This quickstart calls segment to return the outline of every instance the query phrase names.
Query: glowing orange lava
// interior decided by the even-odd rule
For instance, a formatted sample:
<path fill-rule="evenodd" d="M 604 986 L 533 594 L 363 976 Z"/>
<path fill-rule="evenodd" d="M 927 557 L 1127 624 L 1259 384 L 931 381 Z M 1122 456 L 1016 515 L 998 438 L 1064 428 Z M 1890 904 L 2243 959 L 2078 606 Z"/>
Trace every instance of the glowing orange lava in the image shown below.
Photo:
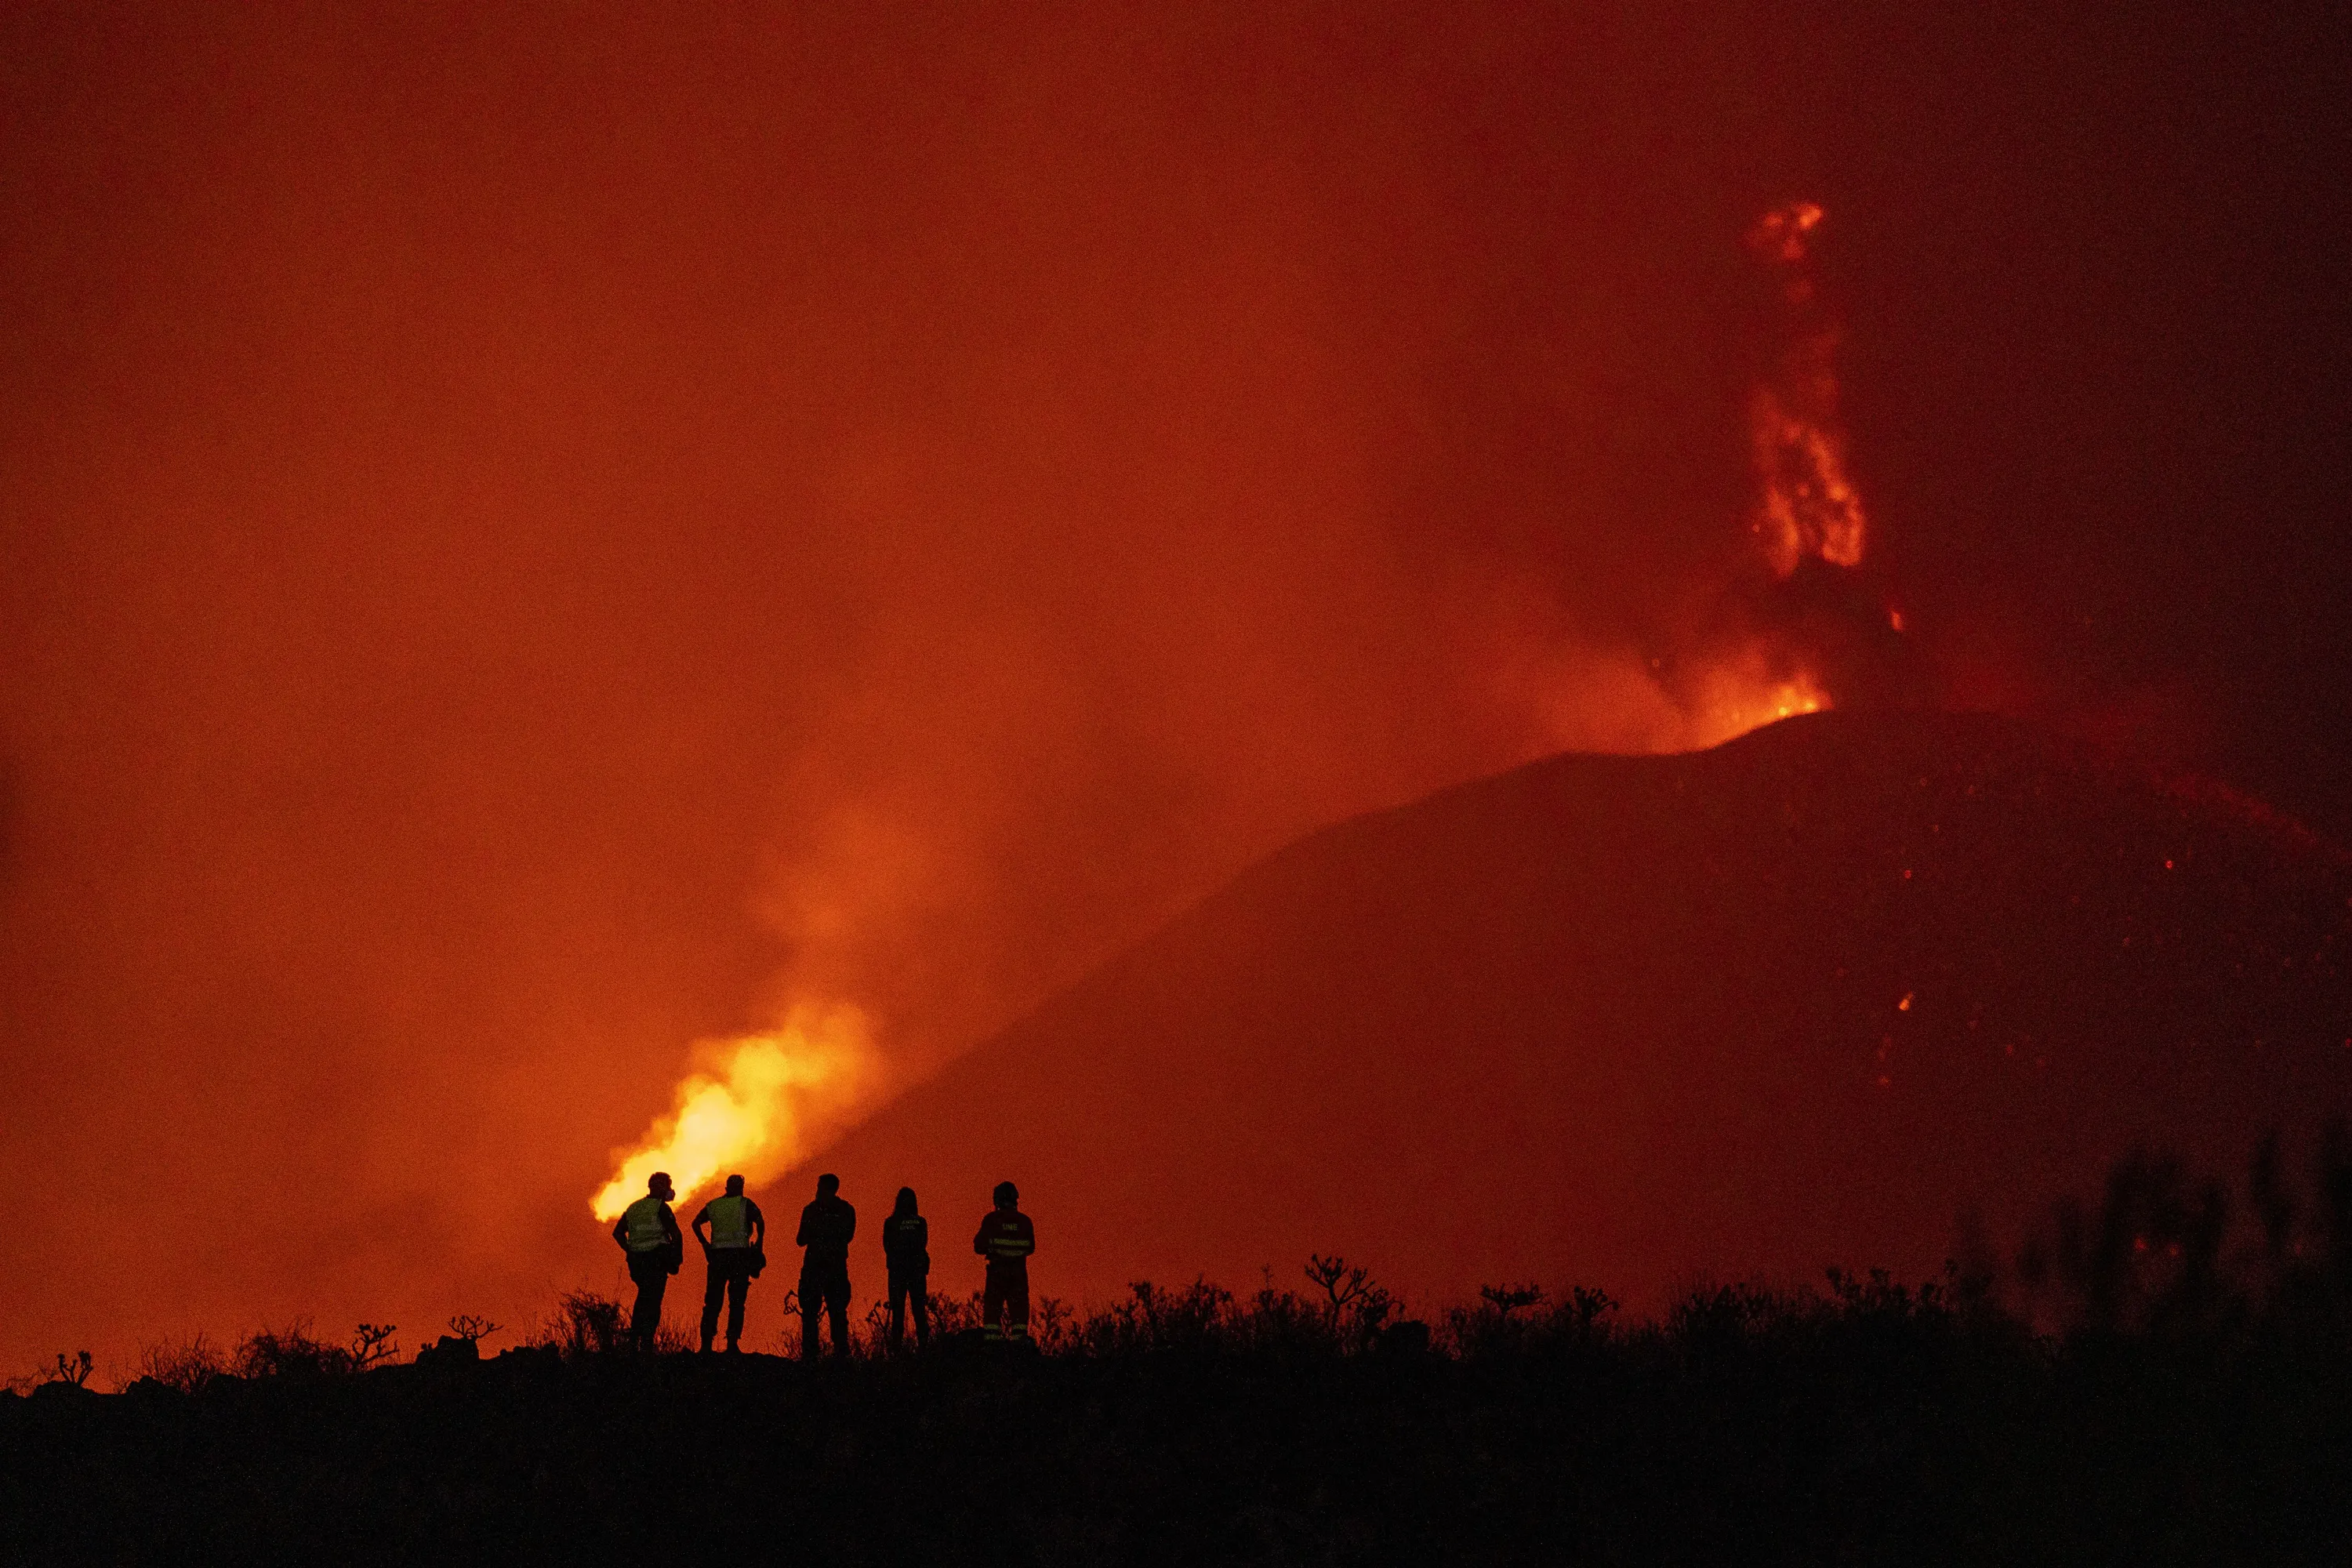
<path fill-rule="evenodd" d="M 1848 476 L 1837 421 L 1836 329 L 1818 315 L 1815 289 L 1808 273 L 1809 237 L 1825 216 L 1817 204 L 1800 203 L 1769 211 L 1748 231 L 1748 245 L 1782 277 L 1784 299 L 1796 319 L 1796 334 L 1774 377 L 1752 395 L 1750 412 L 1751 437 L 1760 494 L 1752 529 L 1776 576 L 1789 578 L 1807 556 L 1849 569 L 1862 563 L 1867 525 L 1859 495 Z"/>
<path fill-rule="evenodd" d="M 692 1073 L 678 1085 L 674 1111 L 656 1123 L 641 1144 L 619 1157 L 618 1169 L 592 1201 L 598 1220 L 614 1220 L 629 1203 L 645 1193 L 650 1174 L 664 1170 L 672 1176 L 680 1201 L 731 1172 L 754 1176 L 782 1169 L 809 1152 L 814 1136 L 833 1127 L 857 1091 L 872 1055 L 866 1019 L 855 1006 L 794 1009 L 777 1031 L 707 1044 L 700 1051 L 709 1070 Z"/>
<path fill-rule="evenodd" d="M 1706 749 L 1765 725 L 1802 714 L 1824 711 L 1833 705 L 1828 693 L 1806 672 L 1774 677 L 1764 667 L 1760 652 L 1752 658 L 1722 665 L 1708 673 L 1692 717 L 1685 749 Z"/>

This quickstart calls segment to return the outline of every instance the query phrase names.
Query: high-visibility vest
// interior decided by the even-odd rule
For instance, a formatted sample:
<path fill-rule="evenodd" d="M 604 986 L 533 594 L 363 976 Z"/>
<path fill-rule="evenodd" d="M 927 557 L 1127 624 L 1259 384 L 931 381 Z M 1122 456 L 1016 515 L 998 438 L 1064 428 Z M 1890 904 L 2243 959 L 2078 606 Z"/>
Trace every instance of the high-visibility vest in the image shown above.
<path fill-rule="evenodd" d="M 1034 1250 L 1034 1243 L 1027 1226 L 1018 1214 L 1000 1211 L 992 1215 L 984 1226 L 987 1245 L 986 1256 L 992 1262 L 1003 1263 L 1022 1261 Z"/>
<path fill-rule="evenodd" d="M 623 1215 L 627 1249 L 634 1252 L 644 1252 L 655 1250 L 666 1245 L 667 1239 L 662 1222 L 663 1200 L 648 1194 L 629 1205 Z"/>
<path fill-rule="evenodd" d="M 751 1231 L 748 1197 L 739 1194 L 730 1194 L 710 1200 L 706 1211 L 710 1224 L 711 1244 L 714 1248 L 740 1248 L 748 1246 Z"/>

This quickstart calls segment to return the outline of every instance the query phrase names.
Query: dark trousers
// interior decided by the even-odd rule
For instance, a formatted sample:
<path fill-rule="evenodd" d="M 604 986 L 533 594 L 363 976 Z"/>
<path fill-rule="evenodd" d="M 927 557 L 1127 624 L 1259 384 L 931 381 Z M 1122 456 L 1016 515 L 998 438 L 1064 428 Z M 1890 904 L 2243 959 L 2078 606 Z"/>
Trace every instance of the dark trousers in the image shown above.
<path fill-rule="evenodd" d="M 627 1259 L 628 1272 L 637 1289 L 630 1323 L 630 1334 L 641 1349 L 651 1351 L 655 1346 L 669 1271 L 667 1249 L 630 1253 Z"/>
<path fill-rule="evenodd" d="M 1007 1263 L 992 1262 L 986 1269 L 982 1310 L 984 1335 L 987 1339 L 1026 1340 L 1029 1313 L 1028 1282 L 1024 1261 Z"/>
<path fill-rule="evenodd" d="M 830 1313 L 832 1336 L 835 1355 L 845 1356 L 849 1353 L 849 1331 L 846 1318 L 851 1286 L 845 1274 L 827 1277 L 803 1275 L 798 1288 L 803 1321 L 802 1352 L 803 1359 L 814 1360 L 819 1353 L 819 1312 Z"/>
<path fill-rule="evenodd" d="M 888 1281 L 888 1347 L 895 1352 L 901 1343 L 907 1310 L 911 1306 L 918 1346 L 928 1345 L 929 1325 L 927 1278 L 920 1275 L 904 1278 L 893 1275 Z"/>
<path fill-rule="evenodd" d="M 749 1287 L 754 1260 L 751 1247 L 712 1247 L 706 1252 L 708 1269 L 700 1324 L 701 1347 L 707 1351 L 712 1346 L 722 1297 L 728 1305 L 727 1341 L 732 1349 L 741 1338 Z"/>

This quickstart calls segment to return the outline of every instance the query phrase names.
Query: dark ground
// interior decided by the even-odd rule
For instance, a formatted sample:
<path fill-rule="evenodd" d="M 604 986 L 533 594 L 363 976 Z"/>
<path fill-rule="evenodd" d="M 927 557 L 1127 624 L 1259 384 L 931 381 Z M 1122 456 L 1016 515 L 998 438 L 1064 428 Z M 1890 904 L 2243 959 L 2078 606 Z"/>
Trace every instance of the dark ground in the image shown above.
<path fill-rule="evenodd" d="M 1011 1358 L 953 1349 L 907 1361 L 825 1363 L 528 1350 L 471 1363 L 409 1364 L 344 1375 L 220 1377 L 188 1394 L 147 1382 L 110 1396 L 55 1385 L 0 1400 L 0 1558 L 9 1562 L 733 1560 L 847 1563 L 2342 1562 L 2352 1558 L 2352 1363 L 2338 1340 L 2268 1328 L 2218 1339 L 2137 1332 L 2039 1341 L 2000 1314 L 1867 1289 L 1802 1306 L 1735 1290 L 1691 1298 L 1660 1327 L 1613 1331 L 1570 1312 L 1530 1321 L 1491 1310 L 1441 1325 L 1436 1352 L 1394 1332 L 1355 1351 L 1246 1311 L 1206 1330 L 1181 1309 L 1062 1356 Z"/>

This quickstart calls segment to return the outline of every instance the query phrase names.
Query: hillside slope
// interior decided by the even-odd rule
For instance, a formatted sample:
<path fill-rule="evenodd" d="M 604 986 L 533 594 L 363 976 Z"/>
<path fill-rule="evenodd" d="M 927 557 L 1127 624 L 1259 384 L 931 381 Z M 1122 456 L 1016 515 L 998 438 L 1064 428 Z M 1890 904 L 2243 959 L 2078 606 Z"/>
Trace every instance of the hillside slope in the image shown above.
<path fill-rule="evenodd" d="M 1040 1226 L 1039 1289 L 1099 1297 L 1135 1279 L 1292 1279 L 1308 1250 L 1345 1251 L 1415 1293 L 1456 1296 L 1501 1279 L 1598 1282 L 1640 1304 L 1691 1276 L 1808 1278 L 1828 1262 L 1927 1273 L 1950 1254 L 1964 1213 L 2004 1246 L 2061 1191 L 2089 1192 L 2112 1157 L 2142 1143 L 2236 1169 L 2263 1131 L 2352 1112 L 2352 870 L 2339 852 L 2221 791 L 2172 788 L 1997 720 L 1944 715 L 1826 716 L 1784 722 L 1705 754 L 1640 758 L 1564 755 L 1318 833 L 1284 850 L 888 1108 L 822 1156 L 871 1220 L 909 1183 L 935 1218 L 936 1289 L 977 1283 L 961 1242 L 995 1180 L 1015 1177 Z"/>

